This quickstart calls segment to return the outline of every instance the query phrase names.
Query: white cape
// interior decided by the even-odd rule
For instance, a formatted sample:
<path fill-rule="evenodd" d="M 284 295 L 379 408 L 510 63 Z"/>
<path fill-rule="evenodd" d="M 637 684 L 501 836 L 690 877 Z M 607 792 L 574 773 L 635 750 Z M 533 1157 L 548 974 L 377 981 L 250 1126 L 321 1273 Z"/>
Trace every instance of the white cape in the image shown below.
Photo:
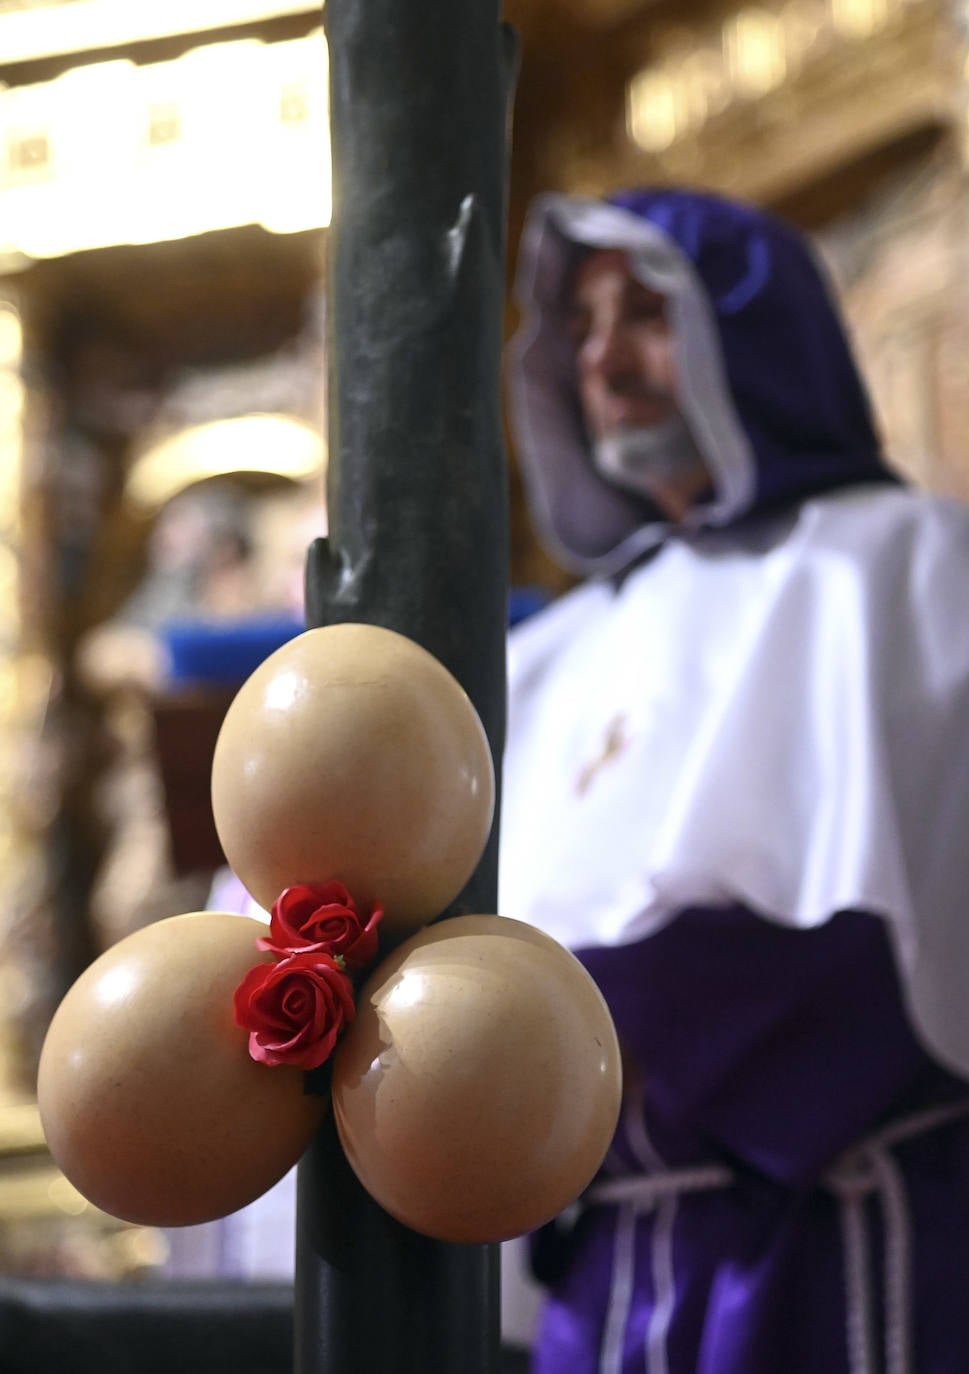
<path fill-rule="evenodd" d="M 969 515 L 956 505 L 905 490 L 865 488 L 813 499 L 791 514 L 758 521 L 745 529 L 673 539 L 622 583 L 588 582 L 524 625 L 512 636 L 510 724 L 506 761 L 499 910 L 537 925 L 572 948 L 629 943 L 645 936 L 686 906 L 739 903 L 786 925 L 809 928 L 848 908 L 880 914 L 889 925 L 913 1024 L 943 1062 L 969 1075 Z"/>

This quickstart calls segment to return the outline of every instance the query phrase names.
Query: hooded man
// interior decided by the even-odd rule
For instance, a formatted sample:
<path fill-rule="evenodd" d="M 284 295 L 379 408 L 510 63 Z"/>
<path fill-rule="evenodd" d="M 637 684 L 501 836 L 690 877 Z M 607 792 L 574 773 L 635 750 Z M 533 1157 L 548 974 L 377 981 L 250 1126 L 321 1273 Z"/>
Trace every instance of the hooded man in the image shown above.
<path fill-rule="evenodd" d="M 513 417 L 533 514 L 547 546 L 585 582 L 513 632 L 499 910 L 539 926 L 574 950 L 603 988 L 625 1049 L 625 1106 L 611 1153 L 576 1213 L 534 1238 L 535 1269 L 550 1288 L 534 1360 L 541 1374 L 964 1374 L 969 1356 L 969 912 L 969 515 L 951 503 L 906 489 L 888 469 L 836 307 L 810 250 L 792 228 L 755 209 L 706 195 L 663 190 L 626 193 L 607 203 L 547 195 L 533 206 L 522 244 L 519 286 L 524 319 L 511 362 Z"/>

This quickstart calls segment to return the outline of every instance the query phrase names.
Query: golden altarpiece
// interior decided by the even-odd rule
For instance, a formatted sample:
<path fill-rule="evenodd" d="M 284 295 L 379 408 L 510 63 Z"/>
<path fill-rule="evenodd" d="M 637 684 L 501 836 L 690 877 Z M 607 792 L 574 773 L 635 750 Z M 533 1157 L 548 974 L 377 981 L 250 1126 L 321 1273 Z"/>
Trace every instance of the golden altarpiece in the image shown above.
<path fill-rule="evenodd" d="M 113 690 L 88 671 L 93 634 L 120 614 L 145 566 L 162 514 L 187 490 L 229 475 L 260 504 L 254 580 L 220 578 L 219 596 L 245 601 L 313 537 L 305 500 L 322 502 L 323 368 L 320 287 L 328 217 L 325 63 L 320 7 L 277 0 L 201 0 L 121 6 L 112 0 L 0 1 L 0 750 L 0 1273 L 138 1274 L 163 1262 L 161 1238 L 99 1217 L 55 1171 L 44 1151 L 31 1090 L 38 1043 L 56 999 L 97 949 L 136 923 L 199 904 L 216 859 L 198 839 L 205 805 L 204 768 L 158 771 L 158 756 L 204 755 L 206 710 L 191 701 L 159 703 L 135 640 L 123 640 Z M 506 15 L 523 37 L 510 192 L 512 245 L 530 195 L 548 188 L 593 194 L 626 184 L 691 183 L 775 206 L 815 234 L 840 287 L 892 457 L 914 480 L 969 500 L 969 196 L 969 7 L 953 0 L 772 0 L 752 5 L 700 0 L 507 0 Z M 559 589 L 563 582 L 536 548 L 513 481 L 513 581 Z"/>

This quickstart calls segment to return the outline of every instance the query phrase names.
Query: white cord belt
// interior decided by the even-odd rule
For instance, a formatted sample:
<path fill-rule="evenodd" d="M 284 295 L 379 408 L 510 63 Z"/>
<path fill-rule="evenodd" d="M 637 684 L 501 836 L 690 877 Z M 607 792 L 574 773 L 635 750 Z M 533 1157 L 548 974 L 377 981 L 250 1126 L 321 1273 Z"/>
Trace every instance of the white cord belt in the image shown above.
<path fill-rule="evenodd" d="M 911 1302 L 911 1229 L 903 1175 L 891 1152 L 895 1147 L 969 1115 L 969 1101 L 962 1101 L 909 1115 L 871 1135 L 846 1152 L 818 1182 L 838 1200 L 844 1251 L 847 1347 L 851 1374 L 876 1374 L 871 1309 L 872 1276 L 864 1207 L 869 1196 L 879 1200 L 884 1222 L 885 1374 L 913 1374 Z M 585 1205 L 618 1205 L 621 1210 L 617 1226 L 611 1301 L 606 1320 L 599 1374 L 621 1374 L 625 1328 L 632 1300 L 635 1226 L 638 1214 L 656 1212 L 652 1259 L 656 1312 L 650 1326 L 645 1359 L 647 1374 L 668 1374 L 665 1335 L 673 1308 L 672 1233 L 677 1200 L 687 1194 L 728 1189 L 738 1182 L 736 1174 L 726 1167 L 710 1165 L 606 1179 L 594 1185 L 583 1198 Z"/>

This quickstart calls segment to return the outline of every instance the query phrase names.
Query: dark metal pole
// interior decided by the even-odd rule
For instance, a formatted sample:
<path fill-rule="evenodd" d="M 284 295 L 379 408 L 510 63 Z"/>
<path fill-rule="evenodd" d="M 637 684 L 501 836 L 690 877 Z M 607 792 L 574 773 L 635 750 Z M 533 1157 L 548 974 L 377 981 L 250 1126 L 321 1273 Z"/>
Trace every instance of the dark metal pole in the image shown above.
<path fill-rule="evenodd" d="M 507 106 L 514 68 L 514 43 L 498 23 L 497 0 L 326 0 L 335 204 L 329 251 L 329 539 L 312 545 L 307 568 L 308 624 L 365 621 L 401 631 L 430 649 L 465 686 L 485 723 L 498 770 L 504 734 L 504 648 L 507 606 L 507 496 L 500 413 L 500 365 L 504 279 Z M 494 1374 L 499 1365 L 497 1247 L 444 1245 L 418 1236 L 390 1219 L 365 1193 L 347 1167 L 330 1117 L 299 1170 L 296 1297 L 296 1374 Z M 451 912 L 495 910 L 497 851 L 495 831 L 481 864 Z"/>

